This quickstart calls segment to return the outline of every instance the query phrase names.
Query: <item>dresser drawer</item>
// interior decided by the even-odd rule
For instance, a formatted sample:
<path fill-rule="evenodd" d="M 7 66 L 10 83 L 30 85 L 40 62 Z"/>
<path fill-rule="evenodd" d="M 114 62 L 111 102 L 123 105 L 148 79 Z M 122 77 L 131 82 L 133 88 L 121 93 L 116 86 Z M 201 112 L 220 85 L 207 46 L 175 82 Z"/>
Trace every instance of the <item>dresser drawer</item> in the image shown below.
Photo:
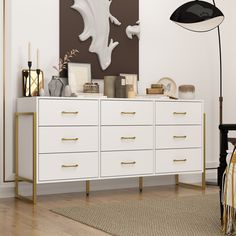
<path fill-rule="evenodd" d="M 39 181 L 54 181 L 56 180 L 60 181 L 72 179 L 87 178 L 94 178 L 98 177 L 98 153 L 71 153 L 69 154 L 43 154 L 39 155 L 39 171 L 38 175 L 39 177 Z"/>
<path fill-rule="evenodd" d="M 154 109 L 153 102 L 151 101 L 102 101 L 101 106 L 101 124 L 104 125 L 152 125 L 154 122 Z"/>
<path fill-rule="evenodd" d="M 39 153 L 58 153 L 75 152 L 98 151 L 98 127 L 39 127 Z"/>
<path fill-rule="evenodd" d="M 157 150 L 156 153 L 156 172 L 159 173 L 170 173 L 183 172 L 202 171 L 203 168 L 202 163 L 202 150 L 200 149 L 179 149 L 175 150 Z"/>
<path fill-rule="evenodd" d="M 156 147 L 157 149 L 176 148 L 200 148 L 202 145 L 202 127 L 200 126 L 157 126 L 156 129 Z"/>
<path fill-rule="evenodd" d="M 43 99 L 39 101 L 39 126 L 45 126 L 74 125 L 98 125 L 98 101 L 80 100 L 47 100 Z"/>
<path fill-rule="evenodd" d="M 103 177 L 122 176 L 141 175 L 145 175 L 152 174 L 154 168 L 153 163 L 153 151 L 130 151 L 126 152 L 105 152 L 101 154 L 101 174 Z"/>
<path fill-rule="evenodd" d="M 154 139 L 153 127 L 151 126 L 108 126 L 110 127 L 105 126 L 101 128 L 101 149 L 102 151 L 123 150 L 140 150 L 153 149 Z"/>
<path fill-rule="evenodd" d="M 156 123 L 157 125 L 178 124 L 183 124 L 187 125 L 188 124 L 201 124 L 202 122 L 202 104 L 197 102 L 156 102 Z"/>

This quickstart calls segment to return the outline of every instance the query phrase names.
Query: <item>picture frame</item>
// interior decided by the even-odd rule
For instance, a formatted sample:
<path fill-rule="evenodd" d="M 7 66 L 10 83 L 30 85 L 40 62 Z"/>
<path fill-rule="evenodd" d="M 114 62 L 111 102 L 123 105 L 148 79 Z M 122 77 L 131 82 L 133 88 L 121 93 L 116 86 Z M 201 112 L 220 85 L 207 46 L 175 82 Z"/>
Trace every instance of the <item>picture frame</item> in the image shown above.
<path fill-rule="evenodd" d="M 82 93 L 83 91 L 83 87 L 85 83 L 90 83 L 91 81 L 91 64 L 85 63 L 74 63 L 70 62 L 69 64 L 68 62 L 68 83 L 71 88 L 71 92 L 74 93 Z"/>

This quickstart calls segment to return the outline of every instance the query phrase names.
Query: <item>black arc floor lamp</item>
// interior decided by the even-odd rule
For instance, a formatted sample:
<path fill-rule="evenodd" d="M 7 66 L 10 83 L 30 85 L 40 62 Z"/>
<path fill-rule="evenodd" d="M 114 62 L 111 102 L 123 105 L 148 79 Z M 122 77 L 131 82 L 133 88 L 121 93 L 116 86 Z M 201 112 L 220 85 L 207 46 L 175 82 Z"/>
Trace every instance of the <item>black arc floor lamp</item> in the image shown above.
<path fill-rule="evenodd" d="M 186 3 L 181 6 L 171 15 L 170 20 L 174 22 L 180 26 L 188 30 L 196 32 L 205 32 L 210 31 L 216 28 L 218 29 L 219 50 L 220 68 L 220 87 L 219 108 L 219 123 L 222 124 L 223 122 L 223 103 L 222 68 L 222 56 L 221 41 L 221 37 L 219 25 L 223 22 L 224 16 L 222 12 L 216 7 L 215 0 L 213 0 L 213 4 L 203 1 L 196 0 L 192 1 Z"/>
<path fill-rule="evenodd" d="M 223 22 L 224 16 L 222 12 L 216 7 L 215 0 L 213 0 L 213 4 L 204 1 L 197 0 L 191 1 L 186 3 L 182 5 L 171 15 L 170 20 L 174 22 L 180 26 L 188 30 L 196 32 L 205 32 L 210 31 L 217 28 L 218 32 L 219 51 L 220 69 L 220 73 L 219 80 L 220 84 L 219 107 L 219 122 L 221 126 L 223 122 L 223 91 L 222 76 L 223 78 L 222 71 L 222 57 L 221 38 L 220 29 L 219 25 Z M 223 162 L 219 164 L 222 165 L 222 171 L 219 172 L 219 168 L 218 171 L 218 180 L 221 184 L 222 175 L 225 168 L 226 162 L 224 157 Z M 221 217 L 222 220 L 223 208 L 221 201 L 221 197 L 222 187 L 220 183 L 220 195 Z M 220 177 L 219 179 L 219 173 L 221 172 Z M 225 157 L 225 154 L 221 156 Z"/>

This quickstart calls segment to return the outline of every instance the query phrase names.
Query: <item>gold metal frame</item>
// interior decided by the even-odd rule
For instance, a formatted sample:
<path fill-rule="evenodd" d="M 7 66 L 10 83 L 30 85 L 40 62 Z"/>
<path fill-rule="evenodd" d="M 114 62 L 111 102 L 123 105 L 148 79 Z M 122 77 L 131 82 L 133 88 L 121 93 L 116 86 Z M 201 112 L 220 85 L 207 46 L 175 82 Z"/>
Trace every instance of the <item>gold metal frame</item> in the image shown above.
<path fill-rule="evenodd" d="M 37 144 L 36 146 L 37 138 L 37 120 L 36 113 L 33 113 L 29 112 L 27 113 L 16 113 L 15 118 L 15 145 L 15 163 L 16 167 L 15 180 L 15 197 L 18 199 L 24 200 L 30 202 L 34 204 L 36 204 L 37 200 L 37 179 L 36 181 L 37 175 L 36 169 L 37 155 Z M 33 134 L 33 151 L 32 155 L 33 159 L 33 180 L 29 179 L 19 176 L 19 117 L 22 116 L 32 116 L 33 120 L 33 130 L 32 128 Z M 19 182 L 26 182 L 32 184 L 33 188 L 32 193 L 32 199 L 21 195 L 19 193 Z"/>
<path fill-rule="evenodd" d="M 139 192 L 142 193 L 143 191 L 143 186 L 144 178 L 143 177 L 139 177 Z"/>
<path fill-rule="evenodd" d="M 179 175 L 176 175 L 175 177 L 176 185 L 183 187 L 197 189 L 201 190 L 205 190 L 206 188 L 206 115 L 204 112 L 203 117 L 203 166 L 202 181 L 201 185 L 190 184 L 181 182 L 179 180 Z"/>
<path fill-rule="evenodd" d="M 86 196 L 89 197 L 90 193 L 90 181 L 88 181 L 90 180 L 86 181 Z"/>

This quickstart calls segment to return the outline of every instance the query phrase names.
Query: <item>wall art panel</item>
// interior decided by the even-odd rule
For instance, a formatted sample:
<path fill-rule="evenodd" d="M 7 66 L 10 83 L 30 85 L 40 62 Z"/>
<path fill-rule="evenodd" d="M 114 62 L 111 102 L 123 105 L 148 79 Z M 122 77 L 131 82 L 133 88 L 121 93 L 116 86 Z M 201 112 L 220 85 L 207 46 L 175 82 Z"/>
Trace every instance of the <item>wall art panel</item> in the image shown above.
<path fill-rule="evenodd" d="M 131 35 L 132 31 L 128 33 L 130 37 L 127 37 L 127 27 L 136 25 L 139 20 L 139 0 L 112 0 L 60 0 L 60 54 L 62 58 L 66 52 L 74 48 L 79 50 L 78 56 L 72 59 L 73 62 L 84 63 L 90 63 L 92 71 L 92 79 L 102 79 L 106 75 L 118 75 L 119 73 L 138 74 L 139 72 L 139 38 Z M 65 77 L 68 75 L 66 69 L 61 76 Z"/>

